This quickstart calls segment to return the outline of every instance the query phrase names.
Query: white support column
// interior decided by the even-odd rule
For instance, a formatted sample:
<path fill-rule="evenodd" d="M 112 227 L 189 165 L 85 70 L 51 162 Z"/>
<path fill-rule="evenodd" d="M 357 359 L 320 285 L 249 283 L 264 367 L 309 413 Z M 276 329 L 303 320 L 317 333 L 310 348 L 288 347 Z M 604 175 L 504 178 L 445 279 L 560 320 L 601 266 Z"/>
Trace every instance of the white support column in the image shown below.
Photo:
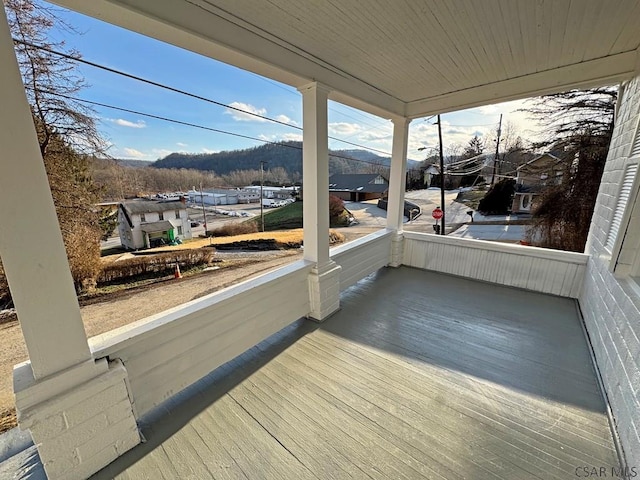
<path fill-rule="evenodd" d="M 0 19 L 0 103 L 2 110 L 0 117 L 0 222 L 3 226 L 0 242 L 0 253 L 30 358 L 34 377 L 39 379 L 91 359 L 74 287 L 32 119 L 17 64 L 12 42 L 3 10 Z"/>
<path fill-rule="evenodd" d="M 408 131 L 410 120 L 406 118 L 396 118 L 392 120 L 394 125 L 391 166 L 388 195 L 387 216 L 387 229 L 395 232 L 392 241 L 391 261 L 389 265 L 393 267 L 397 267 L 401 265 L 402 261 L 404 239 L 402 234 L 403 230 L 404 206 L 404 196 L 406 185 L 406 167 L 408 136 Z"/>
<path fill-rule="evenodd" d="M 0 223 L 3 227 L 0 237 L 0 254 L 26 344 L 30 360 L 14 369 L 14 386 L 19 424 L 30 429 L 49 478 L 86 478 L 138 443 L 140 439 L 127 389 L 126 372 L 123 366 L 109 363 L 104 359 L 95 362 L 89 348 L 57 218 L 32 119 L 18 67 L 4 9 L 0 9 L 0 106 Z"/>
<path fill-rule="evenodd" d="M 304 259 L 316 263 L 309 277 L 310 296 L 312 309 L 308 317 L 320 322 L 339 309 L 339 281 L 340 267 L 329 258 L 329 203 L 328 130 L 327 104 L 329 90 L 324 86 L 314 82 L 300 89 L 303 99 L 303 215 L 304 237 Z"/>

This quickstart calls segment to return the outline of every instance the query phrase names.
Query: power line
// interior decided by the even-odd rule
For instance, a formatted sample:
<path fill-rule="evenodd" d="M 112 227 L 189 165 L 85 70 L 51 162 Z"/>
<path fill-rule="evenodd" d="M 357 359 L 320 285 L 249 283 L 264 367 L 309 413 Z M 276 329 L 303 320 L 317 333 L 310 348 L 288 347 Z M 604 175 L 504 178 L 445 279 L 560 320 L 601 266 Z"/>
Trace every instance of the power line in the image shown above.
<path fill-rule="evenodd" d="M 33 48 L 45 51 L 58 56 L 121 76 L 144 83 L 176 93 L 219 106 L 264 120 L 282 125 L 302 131 L 304 128 L 295 125 L 243 109 L 174 87 L 169 86 L 152 80 L 109 67 L 72 55 L 54 50 L 44 46 L 13 38 L 14 42 Z M 334 137 L 328 136 L 329 140 L 330 139 L 385 155 L 391 157 L 391 153 Z"/>
<path fill-rule="evenodd" d="M 258 141 L 267 144 L 275 145 L 293 149 L 302 150 L 302 147 L 281 142 L 276 142 L 237 133 L 214 128 L 161 116 L 103 103 L 71 96 L 45 90 L 38 89 L 39 92 L 51 95 L 54 95 L 71 100 L 86 103 L 92 105 L 142 116 L 172 123 L 200 129 L 222 134 Z M 352 161 L 363 163 L 376 166 L 380 166 L 381 164 L 351 157 L 330 153 L 329 157 L 337 158 Z"/>

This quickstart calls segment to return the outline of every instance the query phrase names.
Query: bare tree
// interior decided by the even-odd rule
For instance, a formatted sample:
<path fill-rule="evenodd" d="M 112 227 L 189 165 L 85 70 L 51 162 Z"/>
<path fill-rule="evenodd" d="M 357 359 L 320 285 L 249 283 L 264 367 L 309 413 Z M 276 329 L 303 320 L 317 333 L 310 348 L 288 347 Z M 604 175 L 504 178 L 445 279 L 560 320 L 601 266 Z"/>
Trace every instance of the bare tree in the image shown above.
<path fill-rule="evenodd" d="M 98 189 L 90 176 L 87 153 L 94 153 L 102 150 L 103 143 L 97 131 L 93 113 L 72 97 L 84 86 L 83 79 L 77 74 L 75 62 L 57 54 L 52 50 L 67 50 L 63 42 L 51 42 L 49 33 L 52 28 L 72 28 L 57 17 L 54 9 L 34 0 L 4 0 L 10 29 L 13 37 L 17 56 L 32 114 L 42 155 L 68 256 L 70 266 L 76 286 L 79 290 L 92 284 L 99 268 L 99 240 L 102 234 L 97 210 L 93 205 L 98 197 Z M 77 56 L 76 51 L 66 51 L 68 55 Z"/>
<path fill-rule="evenodd" d="M 93 111 L 84 104 L 74 98 L 81 89 L 86 86 L 83 78 L 77 73 L 76 64 L 70 59 L 52 52 L 61 51 L 73 57 L 81 57 L 76 50 L 68 50 L 64 41 L 52 42 L 48 34 L 52 28 L 74 30 L 71 26 L 56 16 L 55 9 L 34 0 L 4 0 L 9 25 L 14 41 L 15 49 L 32 113 L 37 120 L 40 127 L 39 138 L 41 152 L 44 156 L 53 134 L 59 135 L 78 152 L 87 153 L 103 152 L 105 145 L 97 131 Z"/>
<path fill-rule="evenodd" d="M 586 241 L 613 130 L 614 113 L 617 96 L 617 87 L 602 87 L 581 91 L 576 90 L 540 97 L 528 111 L 545 126 L 546 139 L 535 146 L 552 150 L 563 162 L 564 170 L 561 183 L 547 188 L 533 210 L 534 222 L 529 232 L 530 237 L 537 240 L 543 246 L 566 250 L 583 251 Z"/>

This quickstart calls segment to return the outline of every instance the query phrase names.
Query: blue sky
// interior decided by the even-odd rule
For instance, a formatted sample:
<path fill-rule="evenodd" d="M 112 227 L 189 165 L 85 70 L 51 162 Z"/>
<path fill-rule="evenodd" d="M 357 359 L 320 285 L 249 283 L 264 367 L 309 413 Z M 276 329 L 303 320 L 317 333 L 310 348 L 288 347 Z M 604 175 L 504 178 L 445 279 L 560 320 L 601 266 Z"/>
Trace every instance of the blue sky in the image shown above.
<path fill-rule="evenodd" d="M 85 65 L 79 65 L 79 70 L 89 86 L 78 96 L 89 100 L 270 141 L 301 139 L 301 108 L 301 95 L 293 88 L 222 63 L 73 12 L 59 10 L 59 16 L 77 29 L 82 35 L 62 31 L 51 32 L 54 39 L 65 39 L 68 47 L 78 50 L 84 59 L 245 110 L 282 121 L 291 126 L 276 124 Z M 101 107 L 95 107 L 99 122 L 99 129 L 111 146 L 108 153 L 115 158 L 155 160 L 175 151 L 199 153 L 245 148 L 261 145 L 260 141 L 240 138 Z M 525 113 L 517 111 L 524 102 L 511 102 L 442 115 L 444 151 L 454 150 L 467 143 L 475 133 L 486 138 L 497 128 L 500 112 L 524 138 L 533 139 L 535 126 L 528 121 Z M 329 107 L 329 131 L 331 136 L 384 152 L 391 152 L 392 127 L 389 121 L 331 101 Z M 418 119 L 411 123 L 408 156 L 413 159 L 425 158 L 418 148 L 422 146 L 437 147 L 437 127 L 432 120 Z M 330 139 L 330 149 L 348 149 L 357 147 Z"/>

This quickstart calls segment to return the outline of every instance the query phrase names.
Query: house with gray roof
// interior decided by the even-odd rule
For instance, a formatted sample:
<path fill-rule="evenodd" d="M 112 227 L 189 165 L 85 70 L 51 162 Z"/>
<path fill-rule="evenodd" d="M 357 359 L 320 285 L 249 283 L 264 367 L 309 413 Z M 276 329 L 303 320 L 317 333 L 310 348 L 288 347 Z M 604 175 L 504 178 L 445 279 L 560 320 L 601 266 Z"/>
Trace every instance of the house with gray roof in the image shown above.
<path fill-rule="evenodd" d="M 118 205 L 118 217 L 119 233 L 122 245 L 127 249 L 136 250 L 166 244 L 174 243 L 177 239 L 182 240 L 192 238 L 192 234 L 185 201 L 161 201 L 142 199 L 125 200 Z"/>
<path fill-rule="evenodd" d="M 388 181 L 381 174 L 332 174 L 329 179 L 329 193 L 349 201 L 362 201 L 381 198 L 384 192 L 386 192 L 389 186 Z"/>

